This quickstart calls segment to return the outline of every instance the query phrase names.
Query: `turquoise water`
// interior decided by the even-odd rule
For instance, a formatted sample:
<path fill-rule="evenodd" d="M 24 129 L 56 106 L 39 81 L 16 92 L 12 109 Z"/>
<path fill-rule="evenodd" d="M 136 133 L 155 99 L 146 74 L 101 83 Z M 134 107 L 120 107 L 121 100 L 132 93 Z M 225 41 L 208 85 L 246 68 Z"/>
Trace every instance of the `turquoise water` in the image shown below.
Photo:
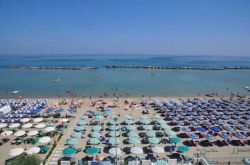
<path fill-rule="evenodd" d="M 12 97 L 11 91 L 17 90 L 21 90 L 20 95 L 28 97 L 54 97 L 59 95 L 63 96 L 67 96 L 65 90 L 70 89 L 79 96 L 101 96 L 104 92 L 109 95 L 113 95 L 113 89 L 118 88 L 117 93 L 122 96 L 139 96 L 143 95 L 160 96 L 191 96 L 199 94 L 205 94 L 211 92 L 216 92 L 222 95 L 228 94 L 227 89 L 231 92 L 239 92 L 243 94 L 250 94 L 242 87 L 250 86 L 250 70 L 235 70 L 213 71 L 164 70 L 106 69 L 104 65 L 143 65 L 186 66 L 218 67 L 221 66 L 250 66 L 250 57 L 210 57 L 188 56 L 156 56 L 128 55 L 124 56 L 106 55 L 28 55 L 10 55 L 6 56 L 0 55 L 0 97 Z M 53 65 L 58 66 L 94 66 L 99 68 L 96 70 L 72 71 L 36 70 L 23 70 L 7 69 L 7 65 L 32 65 L 49 66 Z M 52 83 L 56 79 L 61 79 L 60 83 Z"/>

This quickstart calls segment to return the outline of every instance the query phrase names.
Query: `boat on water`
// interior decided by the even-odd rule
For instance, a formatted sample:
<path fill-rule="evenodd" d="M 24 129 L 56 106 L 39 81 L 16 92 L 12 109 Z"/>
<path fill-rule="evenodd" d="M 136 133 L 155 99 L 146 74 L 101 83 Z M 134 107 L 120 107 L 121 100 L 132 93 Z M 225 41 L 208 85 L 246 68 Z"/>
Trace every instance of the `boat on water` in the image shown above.
<path fill-rule="evenodd" d="M 13 94 L 17 94 L 21 92 L 20 90 L 18 90 L 10 92 Z"/>
<path fill-rule="evenodd" d="M 58 78 L 59 79 L 52 80 L 52 82 L 57 83 L 58 83 L 62 80 Z"/>
<path fill-rule="evenodd" d="M 248 86 L 244 87 L 246 90 L 250 92 L 250 87 Z"/>

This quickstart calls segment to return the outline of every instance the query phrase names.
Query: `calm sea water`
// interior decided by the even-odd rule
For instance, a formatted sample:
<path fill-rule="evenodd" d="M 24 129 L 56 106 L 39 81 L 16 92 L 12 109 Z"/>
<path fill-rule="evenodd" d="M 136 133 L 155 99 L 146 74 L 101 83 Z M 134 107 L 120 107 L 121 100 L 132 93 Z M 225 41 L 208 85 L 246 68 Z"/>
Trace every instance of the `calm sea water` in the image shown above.
<path fill-rule="evenodd" d="M 250 70 L 236 70 L 214 71 L 163 70 L 121 69 L 106 69 L 104 65 L 135 65 L 180 66 L 220 67 L 221 66 L 250 66 L 250 57 L 233 57 L 199 56 L 185 56 L 129 55 L 0 55 L 0 97 L 11 97 L 16 96 L 10 93 L 15 90 L 21 90 L 20 95 L 28 97 L 54 97 L 59 95 L 63 96 L 67 96 L 65 90 L 70 89 L 79 96 L 99 96 L 105 93 L 112 96 L 114 88 L 118 88 L 117 93 L 122 96 L 139 96 L 143 95 L 160 96 L 191 96 L 199 94 L 205 94 L 211 92 L 216 92 L 222 95 L 226 95 L 230 92 L 239 92 L 243 94 L 250 94 L 242 87 L 250 86 Z M 18 70 L 5 68 L 10 65 L 61 66 L 94 66 L 99 68 L 96 70 L 72 71 L 36 70 Z M 59 83 L 51 82 L 56 79 L 61 79 Z"/>

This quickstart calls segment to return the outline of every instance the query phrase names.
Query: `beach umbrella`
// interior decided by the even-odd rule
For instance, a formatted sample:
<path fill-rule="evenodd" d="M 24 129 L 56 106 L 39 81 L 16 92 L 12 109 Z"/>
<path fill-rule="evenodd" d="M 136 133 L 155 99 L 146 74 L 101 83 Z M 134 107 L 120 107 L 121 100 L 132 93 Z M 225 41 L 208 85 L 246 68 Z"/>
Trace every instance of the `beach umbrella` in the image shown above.
<path fill-rule="evenodd" d="M 90 137 L 97 138 L 98 138 L 102 135 L 98 132 L 94 132 L 90 134 L 92 136 Z"/>
<path fill-rule="evenodd" d="M 233 135 L 238 138 L 241 139 L 246 139 L 246 136 L 243 134 L 239 132 L 234 132 Z"/>
<path fill-rule="evenodd" d="M 49 126 L 51 127 L 47 127 L 43 130 L 47 133 L 55 131 L 55 127 Z"/>
<path fill-rule="evenodd" d="M 236 128 L 242 131 L 246 131 L 250 130 L 246 127 L 242 125 L 238 125 L 240 126 L 236 126 Z"/>
<path fill-rule="evenodd" d="M 166 123 L 166 121 L 162 119 L 160 119 L 156 121 L 158 124 L 162 124 Z"/>
<path fill-rule="evenodd" d="M 120 148 L 111 148 L 110 150 L 109 148 L 109 153 L 112 155 L 122 155 L 122 152 Z"/>
<path fill-rule="evenodd" d="M 28 118 L 24 118 L 20 120 L 22 123 L 25 123 L 30 121 L 30 119 Z"/>
<path fill-rule="evenodd" d="M 22 154 L 24 151 L 24 149 L 22 148 L 13 148 L 15 149 L 11 149 L 9 152 L 10 157 L 15 157 Z"/>
<path fill-rule="evenodd" d="M 147 131 L 149 132 L 146 132 L 147 137 L 155 137 L 156 136 L 155 132 L 151 131 Z"/>
<path fill-rule="evenodd" d="M 66 155 L 71 155 L 76 153 L 77 151 L 77 149 L 72 147 L 67 147 L 69 148 L 66 148 L 63 150 L 63 154 Z"/>
<path fill-rule="evenodd" d="M 30 155 L 33 154 L 38 154 L 39 153 L 41 149 L 38 147 L 32 147 L 30 148 L 25 152 Z"/>
<path fill-rule="evenodd" d="M 169 125 L 165 124 L 161 124 L 161 126 L 160 124 L 161 128 L 166 130 L 167 129 L 171 129 Z"/>
<path fill-rule="evenodd" d="M 22 124 L 22 128 L 30 128 L 34 125 L 31 123 L 27 123 L 23 125 Z"/>
<path fill-rule="evenodd" d="M 72 113 L 76 112 L 76 109 L 68 109 L 67 111 L 70 113 Z"/>
<path fill-rule="evenodd" d="M 31 130 L 26 134 L 29 136 L 34 136 L 38 134 L 38 131 L 36 130 Z"/>
<path fill-rule="evenodd" d="M 120 142 L 120 140 L 116 138 L 110 138 L 109 141 L 109 143 L 113 145 L 121 143 Z"/>
<path fill-rule="evenodd" d="M 3 136 L 9 136 L 13 134 L 13 131 L 5 131 L 0 134 Z"/>
<path fill-rule="evenodd" d="M 231 136 L 228 134 L 224 132 L 222 132 L 220 133 L 220 137 L 221 137 L 225 139 L 231 139 Z"/>
<path fill-rule="evenodd" d="M 226 124 L 223 128 L 228 131 L 234 131 L 235 130 L 234 127 L 227 125 Z"/>
<path fill-rule="evenodd" d="M 182 130 L 186 132 L 191 132 L 191 129 L 188 127 L 183 127 Z"/>
<path fill-rule="evenodd" d="M 113 137 L 117 136 L 116 137 L 120 136 L 120 133 L 115 131 L 111 131 L 113 132 L 109 132 L 109 136 Z"/>
<path fill-rule="evenodd" d="M 43 118 L 37 118 L 33 119 L 33 122 L 38 123 L 43 121 Z"/>
<path fill-rule="evenodd" d="M 49 113 L 53 112 L 53 110 L 52 109 L 48 109 L 44 112 Z"/>
<path fill-rule="evenodd" d="M 126 118 L 129 120 L 133 120 L 135 118 L 131 115 L 125 115 L 125 119 Z"/>
<path fill-rule="evenodd" d="M 175 132 L 170 130 L 166 130 L 165 133 L 167 135 L 171 137 L 175 137 L 176 135 L 176 133 Z"/>
<path fill-rule="evenodd" d="M 18 137 L 23 136 L 27 133 L 26 132 L 21 130 L 18 130 L 18 131 L 14 133 L 14 136 Z"/>
<path fill-rule="evenodd" d="M 56 110 L 53 112 L 57 113 L 61 113 L 65 110 L 61 109 L 57 109 L 59 110 Z"/>
<path fill-rule="evenodd" d="M 197 140 L 201 138 L 196 134 L 194 133 L 189 133 L 188 136 L 193 139 Z"/>
<path fill-rule="evenodd" d="M 161 119 L 162 117 L 158 114 L 157 114 L 153 116 L 157 119 Z"/>
<path fill-rule="evenodd" d="M 217 132 L 221 131 L 219 127 L 218 126 L 217 126 L 210 127 L 211 130 L 215 132 Z"/>
<path fill-rule="evenodd" d="M 147 119 L 143 119 L 142 118 L 141 123 L 146 124 L 150 124 L 151 122 Z"/>
<path fill-rule="evenodd" d="M 152 151 L 155 153 L 160 154 L 165 152 L 164 148 L 157 146 L 156 146 L 152 148 Z"/>
<path fill-rule="evenodd" d="M 185 152 L 189 151 L 189 148 L 187 146 L 181 145 L 183 146 L 177 146 L 177 150 L 181 152 Z"/>
<path fill-rule="evenodd" d="M 0 123 L 0 129 L 7 127 L 7 124 L 5 123 Z"/>
<path fill-rule="evenodd" d="M 77 128 L 76 126 L 74 130 L 77 131 L 81 131 L 85 130 L 85 127 L 83 126 L 77 126 Z"/>
<path fill-rule="evenodd" d="M 208 133 L 206 135 L 205 133 L 205 138 L 209 140 L 214 140 L 216 138 L 214 136 Z"/>
<path fill-rule="evenodd" d="M 111 121 L 110 119 L 109 124 L 113 125 L 118 124 L 120 124 L 120 121 L 116 120 L 118 121 L 112 120 Z"/>
<path fill-rule="evenodd" d="M 39 140 L 40 143 L 44 144 L 48 144 L 51 140 L 51 138 L 47 136 L 43 137 L 42 136 Z"/>
<path fill-rule="evenodd" d="M 140 119 L 147 119 L 149 117 L 146 115 L 142 115 L 141 114 Z"/>
<path fill-rule="evenodd" d="M 120 126 L 112 125 L 110 127 L 109 125 L 109 130 L 116 131 L 114 130 L 119 130 L 120 128 Z"/>
<path fill-rule="evenodd" d="M 93 131 L 98 131 L 102 130 L 102 126 L 98 125 L 94 126 L 92 128 Z"/>
<path fill-rule="evenodd" d="M 44 128 L 47 126 L 43 123 L 40 123 L 36 125 L 35 128 L 39 129 Z"/>
<path fill-rule="evenodd" d="M 134 120 L 126 120 L 125 123 L 129 125 L 132 124 L 136 123 L 135 122 Z"/>
<path fill-rule="evenodd" d="M 97 138 L 91 138 L 89 141 L 90 144 L 96 145 L 100 143 L 100 140 Z"/>
<path fill-rule="evenodd" d="M 198 131 L 202 132 L 206 132 L 206 129 L 203 127 L 199 127 L 195 129 L 199 130 Z"/>
<path fill-rule="evenodd" d="M 139 136 L 137 132 L 131 131 L 126 134 L 130 137 L 138 137 Z"/>
<path fill-rule="evenodd" d="M 79 144 L 79 140 L 74 138 L 70 138 L 72 139 L 67 139 L 66 142 L 67 144 L 72 145 Z"/>
<path fill-rule="evenodd" d="M 148 130 L 152 130 L 153 128 L 153 126 L 151 125 L 143 125 L 143 129 Z"/>
<path fill-rule="evenodd" d="M 60 122 L 66 123 L 69 122 L 69 119 L 65 118 L 61 119 L 60 118 Z"/>
<path fill-rule="evenodd" d="M 83 136 L 84 135 L 80 132 L 73 132 L 71 135 L 72 138 L 79 138 Z"/>
<path fill-rule="evenodd" d="M 16 128 L 20 126 L 20 124 L 18 123 L 14 123 L 10 125 L 9 124 L 9 128 Z"/>
<path fill-rule="evenodd" d="M 85 125 L 87 123 L 85 121 L 81 120 L 77 122 L 77 125 L 80 126 Z"/>
<path fill-rule="evenodd" d="M 41 111 L 41 109 L 36 109 L 32 112 L 36 113 L 40 113 Z"/>
<path fill-rule="evenodd" d="M 127 129 L 130 130 L 135 130 L 137 128 L 133 125 L 128 125 L 124 127 Z"/>
<path fill-rule="evenodd" d="M 132 147 L 130 150 L 131 153 L 134 154 L 138 155 L 143 154 L 143 149 L 140 147 Z"/>
<path fill-rule="evenodd" d="M 170 138 L 170 143 L 177 143 L 181 142 L 181 139 L 176 137 L 172 137 L 174 138 Z"/>
<path fill-rule="evenodd" d="M 88 119 L 88 116 L 81 116 L 80 119 L 83 120 Z"/>
<path fill-rule="evenodd" d="M 151 144 L 159 144 L 161 140 L 158 138 L 148 138 L 148 142 Z"/>
<path fill-rule="evenodd" d="M 103 119 L 105 118 L 101 115 L 96 115 L 95 118 L 98 119 Z"/>
<path fill-rule="evenodd" d="M 106 113 L 110 113 L 112 111 L 109 109 L 103 109 L 103 112 Z"/>
<path fill-rule="evenodd" d="M 153 164 L 156 165 L 168 165 L 168 162 L 165 160 L 160 159 L 158 160 Z"/>
<path fill-rule="evenodd" d="M 94 147 L 90 147 L 86 149 L 86 153 L 91 155 L 98 154 L 100 150 L 99 149 L 99 148 Z"/>
<path fill-rule="evenodd" d="M 129 138 L 128 143 L 131 144 L 140 144 L 141 142 L 139 139 L 135 138 Z"/>

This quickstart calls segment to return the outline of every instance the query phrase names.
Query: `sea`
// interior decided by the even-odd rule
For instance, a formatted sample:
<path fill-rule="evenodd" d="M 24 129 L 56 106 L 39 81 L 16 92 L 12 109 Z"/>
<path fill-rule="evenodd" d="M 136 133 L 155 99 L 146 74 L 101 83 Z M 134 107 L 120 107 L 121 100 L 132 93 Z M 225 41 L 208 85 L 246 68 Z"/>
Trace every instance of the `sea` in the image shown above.
<path fill-rule="evenodd" d="M 117 96 L 124 97 L 151 96 L 172 96 L 176 97 L 187 96 L 196 96 L 214 92 L 222 96 L 230 95 L 230 93 L 237 92 L 244 95 L 250 94 L 244 87 L 250 86 L 250 70 L 170 70 L 124 69 L 107 69 L 105 65 L 127 65 L 150 66 L 174 66 L 211 67 L 234 66 L 250 66 L 250 56 L 211 56 L 187 55 L 183 56 L 177 55 L 126 55 L 122 54 L 104 55 L 57 54 L 50 54 L 6 55 L 2 54 L 0 57 L 0 98 L 13 98 L 17 96 L 42 98 L 57 97 L 66 97 L 73 93 L 75 95 L 80 97 L 85 96 L 95 96 L 97 97 L 105 95 L 109 97 Z M 97 67 L 97 69 L 91 70 L 37 70 L 15 69 L 10 69 L 9 65 L 42 66 L 82 66 Z M 12 94 L 13 91 L 20 91 L 20 93 Z"/>

